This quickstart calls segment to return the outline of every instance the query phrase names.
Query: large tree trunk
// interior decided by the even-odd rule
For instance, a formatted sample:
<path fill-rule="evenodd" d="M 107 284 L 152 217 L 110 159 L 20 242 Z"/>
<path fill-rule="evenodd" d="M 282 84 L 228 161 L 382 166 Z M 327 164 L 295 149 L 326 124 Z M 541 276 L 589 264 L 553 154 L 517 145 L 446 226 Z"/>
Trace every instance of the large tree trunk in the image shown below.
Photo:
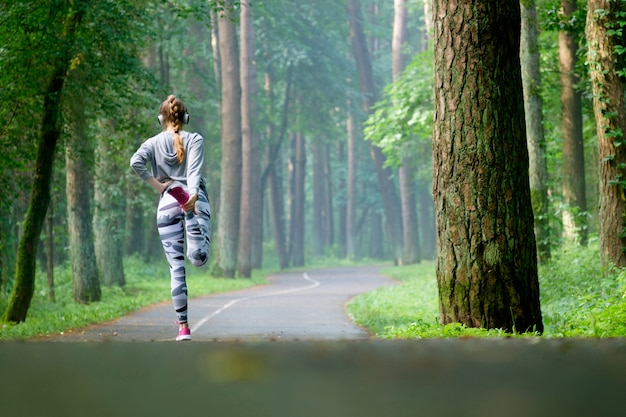
<path fill-rule="evenodd" d="M 539 298 L 536 251 L 530 195 L 519 50 L 520 28 L 520 8 L 518 0 L 489 1 L 434 0 L 435 96 L 433 155 L 433 189 L 437 214 L 438 246 L 437 275 L 441 324 L 458 322 L 470 327 L 499 328 L 515 332 L 543 331 Z"/>
<path fill-rule="evenodd" d="M 239 237 L 238 270 L 239 275 L 243 277 L 251 277 L 253 254 L 259 252 L 255 246 L 261 245 L 262 208 L 261 203 L 262 199 L 259 138 L 254 127 L 254 121 L 256 117 L 256 107 L 253 99 L 256 93 L 257 78 L 254 60 L 254 35 L 251 14 L 251 7 L 249 3 L 241 6 L 241 87 L 242 95 L 241 100 L 242 108 L 242 172 L 241 207 Z"/>
<path fill-rule="evenodd" d="M 121 171 L 114 160 L 108 137 L 99 137 L 96 155 L 94 197 L 95 208 L 94 213 L 94 244 L 98 273 L 102 284 L 106 286 L 125 286 L 125 281 L 123 260 L 124 250 L 124 231 L 125 201 L 118 191 L 120 187 L 120 178 L 112 173 Z"/>
<path fill-rule="evenodd" d="M 563 197 L 565 208 L 563 212 L 563 227 L 565 236 L 573 240 L 577 239 L 582 245 L 586 245 L 587 241 L 586 201 L 584 155 L 582 124 L 582 110 L 581 95 L 576 86 L 579 81 L 576 71 L 577 54 L 578 48 L 574 34 L 571 30 L 559 31 L 559 61 L 560 65 L 562 117 L 563 153 L 562 159 Z M 561 4 L 564 18 L 569 19 L 576 9 L 576 0 L 561 0 Z"/>
<path fill-rule="evenodd" d="M 41 131 L 37 144 L 35 165 L 30 202 L 23 224 L 23 229 L 18 248 L 15 279 L 13 288 L 7 308 L 3 316 L 3 321 L 16 322 L 25 322 L 34 291 L 37 253 L 39 238 L 50 200 L 50 187 L 56 146 L 61 133 L 60 123 L 61 103 L 61 97 L 64 89 L 67 71 L 72 57 L 70 52 L 74 44 L 75 33 L 84 13 L 80 9 L 69 11 L 65 24 L 62 42 L 63 52 L 57 55 L 58 59 L 51 63 L 53 68 L 44 94 Z"/>
<path fill-rule="evenodd" d="M 240 214 L 242 152 L 241 133 L 241 96 L 239 58 L 235 26 L 230 16 L 231 10 L 218 19 L 219 45 L 221 66 L 222 98 L 221 96 L 222 144 L 220 206 L 218 216 L 217 250 L 218 260 L 217 265 L 221 274 L 226 277 L 234 277 L 237 264 Z"/>
<path fill-rule="evenodd" d="M 521 2 L 521 44 L 520 51 L 526 120 L 527 140 L 529 155 L 529 173 L 531 197 L 535 222 L 534 227 L 538 251 L 538 259 L 540 263 L 546 263 L 550 258 L 550 228 L 548 212 L 547 173 L 546 148 L 543 125 L 541 87 L 540 60 L 538 40 L 538 23 L 535 0 Z"/>
<path fill-rule="evenodd" d="M 407 156 L 402 159 L 402 165 L 399 169 L 399 182 L 401 205 L 403 240 L 403 249 L 402 264 L 412 264 L 420 261 L 419 236 L 417 210 L 415 194 L 415 186 L 413 180 L 414 171 L 412 162 L 413 158 Z M 394 0 L 394 19 L 392 43 L 392 77 L 394 82 L 396 82 L 406 67 L 406 58 L 402 49 L 405 45 L 408 39 L 407 28 L 407 19 L 406 0 Z"/>
<path fill-rule="evenodd" d="M 377 100 L 377 91 L 374 84 L 373 71 L 365 37 L 362 21 L 361 4 L 359 0 L 347 0 L 348 21 L 353 52 L 356 63 L 361 91 L 363 99 L 363 109 L 368 114 Z M 384 167 L 385 158 L 380 148 L 371 144 L 370 149 L 377 175 L 378 182 L 385 213 L 387 228 L 389 235 L 394 261 L 397 264 L 401 262 L 402 254 L 402 238 L 400 205 L 395 185 L 390 179 L 391 175 L 390 170 Z"/>
<path fill-rule="evenodd" d="M 91 207 L 91 190 L 93 186 L 92 164 L 94 152 L 93 146 L 86 133 L 86 128 L 83 99 L 75 95 L 70 106 L 70 113 L 72 117 L 72 131 L 66 142 L 66 187 L 68 222 L 69 251 L 74 287 L 74 300 L 79 303 L 88 303 L 101 300 L 101 291 L 95 254 Z"/>
<path fill-rule="evenodd" d="M 623 46 L 623 39 L 607 32 L 619 28 L 617 13 L 626 13 L 626 5 L 625 1 L 589 0 L 586 26 L 586 33 L 589 51 L 587 58 L 592 83 L 594 108 L 597 130 L 600 167 L 600 201 L 599 208 L 600 230 L 600 248 L 602 261 L 605 266 L 614 265 L 621 267 L 626 266 L 626 201 L 625 197 L 626 159 L 626 148 L 623 144 L 626 130 L 626 104 L 624 100 L 625 89 L 624 80 L 616 72 L 626 69 L 626 60 L 615 55 L 615 47 L 619 45 Z"/>

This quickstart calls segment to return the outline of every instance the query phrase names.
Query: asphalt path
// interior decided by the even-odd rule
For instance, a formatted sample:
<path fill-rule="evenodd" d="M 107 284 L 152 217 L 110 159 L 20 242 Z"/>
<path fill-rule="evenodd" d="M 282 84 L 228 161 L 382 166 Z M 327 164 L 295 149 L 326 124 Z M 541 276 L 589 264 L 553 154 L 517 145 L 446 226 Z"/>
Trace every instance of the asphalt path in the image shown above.
<path fill-rule="evenodd" d="M 287 272 L 269 276 L 267 284 L 239 291 L 193 298 L 189 302 L 189 320 L 193 341 L 249 341 L 348 340 L 361 340 L 371 338 L 367 331 L 354 324 L 346 312 L 346 303 L 356 295 L 381 287 L 393 285 L 395 281 L 379 274 L 380 266 L 328 268 L 309 271 Z M 52 340 L 72 342 L 81 341 L 173 341 L 177 333 L 176 319 L 172 304 L 167 302 L 145 308 L 120 319 L 48 338 Z M 193 294 L 193 288 L 188 289 Z"/>
<path fill-rule="evenodd" d="M 193 342 L 169 343 L 176 333 L 170 303 L 159 304 L 116 321 L 51 339 L 0 343 L 0 416 L 47 417 L 169 416 L 280 417 L 452 417 L 584 417 L 625 416 L 624 391 L 626 384 L 626 339 L 485 339 L 375 340 L 351 322 L 345 311 L 345 303 L 356 294 L 395 283 L 379 275 L 377 267 L 343 268 L 276 274 L 267 285 L 231 293 L 195 298 L 190 302 Z"/>

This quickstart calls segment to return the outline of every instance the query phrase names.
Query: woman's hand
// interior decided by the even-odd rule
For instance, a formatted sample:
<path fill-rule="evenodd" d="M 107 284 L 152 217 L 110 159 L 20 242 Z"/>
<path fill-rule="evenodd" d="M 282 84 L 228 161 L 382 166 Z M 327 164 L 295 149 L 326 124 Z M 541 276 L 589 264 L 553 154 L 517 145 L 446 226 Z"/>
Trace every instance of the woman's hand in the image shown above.
<path fill-rule="evenodd" d="M 153 188 L 161 194 L 162 194 L 173 181 L 168 181 L 163 183 L 159 182 L 156 178 L 152 177 L 147 180 L 147 181 Z"/>
<path fill-rule="evenodd" d="M 195 213 L 195 204 L 198 199 L 198 198 L 197 194 L 191 194 L 188 200 L 185 204 L 184 207 L 184 211 L 194 211 Z"/>

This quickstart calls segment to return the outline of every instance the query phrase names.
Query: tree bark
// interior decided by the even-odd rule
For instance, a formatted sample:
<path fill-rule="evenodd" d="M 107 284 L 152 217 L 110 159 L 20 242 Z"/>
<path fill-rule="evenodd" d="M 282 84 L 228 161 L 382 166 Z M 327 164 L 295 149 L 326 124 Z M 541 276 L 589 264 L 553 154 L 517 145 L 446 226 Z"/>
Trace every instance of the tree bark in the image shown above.
<path fill-rule="evenodd" d="M 43 100 L 43 106 L 41 132 L 38 139 L 33 180 L 30 201 L 23 224 L 23 230 L 18 247 L 14 285 L 7 308 L 3 316 L 3 320 L 18 323 L 26 320 L 27 314 L 34 291 L 37 253 L 38 243 L 50 200 L 50 187 L 56 146 L 61 133 L 60 119 L 61 109 L 61 97 L 64 89 L 67 71 L 72 57 L 70 52 L 74 45 L 76 31 L 82 19 L 84 12 L 79 8 L 75 10 L 70 10 L 65 21 L 64 36 L 61 43 L 63 49 L 56 60 L 52 63 L 52 69 Z"/>
<path fill-rule="evenodd" d="M 256 94 L 257 76 L 254 61 L 254 32 L 252 22 L 250 2 L 241 5 L 241 87 L 242 95 L 241 99 L 242 147 L 242 172 L 241 207 L 239 237 L 238 270 L 239 275 L 243 277 L 250 277 L 251 275 L 253 253 L 258 252 L 255 245 L 261 245 L 262 196 L 259 139 L 254 126 L 254 121 L 256 117 L 256 108 L 253 98 Z"/>
<path fill-rule="evenodd" d="M 438 255 L 436 272 L 439 292 L 440 320 L 442 324 L 457 322 L 470 327 L 499 328 L 510 332 L 543 331 L 539 298 L 536 250 L 530 194 L 519 50 L 520 28 L 520 8 L 518 0 L 488 1 L 435 0 L 433 5 L 435 58 L 435 98 L 433 150 L 433 189 L 437 213 Z"/>
<path fill-rule="evenodd" d="M 626 67 L 623 58 L 619 59 L 614 52 L 616 45 L 623 45 L 623 39 L 607 32 L 618 28 L 617 14 L 626 12 L 626 5 L 625 1 L 589 0 L 586 24 L 586 33 L 589 51 L 587 57 L 592 85 L 594 110 L 598 140 L 598 150 L 600 161 L 600 196 L 599 201 L 600 237 L 600 249 L 602 261 L 605 267 L 612 265 L 620 267 L 626 266 L 626 226 L 625 222 L 626 214 L 625 184 L 626 172 L 626 150 L 624 145 L 624 132 L 626 132 L 626 104 L 624 100 L 625 88 L 624 78 L 619 76 L 617 71 L 624 71 Z"/>
<path fill-rule="evenodd" d="M 543 111 L 542 106 L 540 62 L 538 39 L 538 25 L 536 5 L 534 0 L 521 2 L 521 41 L 520 54 L 526 119 L 527 141 L 529 153 L 529 178 L 534 217 L 534 228 L 537 244 L 539 262 L 545 264 L 550 258 L 550 225 L 548 213 L 547 172 L 546 149 L 543 124 Z"/>
<path fill-rule="evenodd" d="M 371 62 L 362 23 L 361 4 L 359 0 L 347 0 L 348 19 L 353 52 L 356 63 L 362 96 L 364 112 L 368 113 L 377 100 L 377 92 L 375 87 Z M 387 227 L 391 244 L 394 261 L 397 265 L 401 262 L 402 254 L 402 238 L 400 204 L 395 185 L 390 179 L 391 175 L 390 170 L 384 167 L 385 158 L 380 148 L 370 145 L 370 151 L 375 167 L 380 191 L 383 202 Z"/>
<path fill-rule="evenodd" d="M 577 54 L 578 48 L 574 34 L 571 30 L 559 31 L 559 56 L 561 84 L 562 126 L 563 143 L 562 152 L 563 201 L 565 208 L 563 212 L 563 228 L 565 236 L 572 240 L 578 240 L 580 244 L 586 245 L 587 241 L 586 200 L 584 154 L 582 124 L 582 111 L 581 92 L 576 89 L 579 78 L 576 72 Z M 576 9 L 576 0 L 561 0 L 562 11 L 565 19 L 569 19 Z"/>
<path fill-rule="evenodd" d="M 229 10 L 225 12 L 225 16 L 218 18 L 219 45 L 221 66 L 221 113 L 222 145 L 220 203 L 218 217 L 217 250 L 218 260 L 217 265 L 222 275 L 226 277 L 234 277 L 237 265 L 240 215 L 240 207 L 242 176 L 242 169 L 241 110 L 241 95 L 239 57 L 235 27 L 230 18 L 232 0 L 228 2 Z"/>
<path fill-rule="evenodd" d="M 125 281 L 123 260 L 124 250 L 124 228 L 125 202 L 118 191 L 120 187 L 120 178 L 110 174 L 121 171 L 113 159 L 113 151 L 111 150 L 108 137 L 100 137 L 97 144 L 94 195 L 95 208 L 94 213 L 94 242 L 97 270 L 102 284 L 106 286 L 125 286 Z"/>
<path fill-rule="evenodd" d="M 93 188 L 93 174 L 92 170 L 94 150 L 91 142 L 86 133 L 86 128 L 83 97 L 73 96 L 70 104 L 71 124 L 72 131 L 66 142 L 66 188 L 68 224 L 69 251 L 74 287 L 74 300 L 78 303 L 89 303 L 101 300 L 101 291 L 96 260 L 91 208 L 91 192 Z"/>

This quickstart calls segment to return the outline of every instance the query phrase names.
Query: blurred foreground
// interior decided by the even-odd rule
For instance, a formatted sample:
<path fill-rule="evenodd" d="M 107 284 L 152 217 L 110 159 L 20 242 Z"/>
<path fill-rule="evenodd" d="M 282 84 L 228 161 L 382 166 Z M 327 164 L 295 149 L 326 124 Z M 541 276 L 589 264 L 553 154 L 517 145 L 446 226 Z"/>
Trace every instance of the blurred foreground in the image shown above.
<path fill-rule="evenodd" d="M 300 417 L 503 416 L 624 416 L 623 392 L 626 382 L 626 339 L 586 340 L 554 339 L 434 339 L 405 341 L 279 342 L 240 343 L 211 342 L 157 343 L 96 343 L 14 342 L 0 343 L 0 415 L 37 417 L 163 416 L 186 415 L 235 417 L 242 416 Z"/>

